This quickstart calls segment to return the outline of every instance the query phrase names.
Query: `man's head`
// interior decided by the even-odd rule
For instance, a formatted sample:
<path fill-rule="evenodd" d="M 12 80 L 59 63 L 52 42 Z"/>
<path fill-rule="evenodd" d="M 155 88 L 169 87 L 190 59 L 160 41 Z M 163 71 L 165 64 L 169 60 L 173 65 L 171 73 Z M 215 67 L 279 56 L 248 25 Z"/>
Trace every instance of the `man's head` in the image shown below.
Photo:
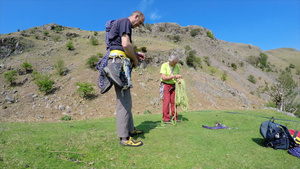
<path fill-rule="evenodd" d="M 134 11 L 128 18 L 130 21 L 132 25 L 132 28 L 140 27 L 142 24 L 143 26 L 143 24 L 145 20 L 144 14 L 142 12 L 138 11 Z"/>
<path fill-rule="evenodd" d="M 169 63 L 171 66 L 175 66 L 179 60 L 179 56 L 177 55 L 170 55 L 169 59 Z"/>

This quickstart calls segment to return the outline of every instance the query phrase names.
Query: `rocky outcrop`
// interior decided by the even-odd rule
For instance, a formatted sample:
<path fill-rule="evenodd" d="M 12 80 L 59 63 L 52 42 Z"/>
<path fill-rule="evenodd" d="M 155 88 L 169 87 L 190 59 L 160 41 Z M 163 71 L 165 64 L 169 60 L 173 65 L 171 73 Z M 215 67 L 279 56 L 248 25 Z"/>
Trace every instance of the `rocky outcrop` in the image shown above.
<path fill-rule="evenodd" d="M 10 56 L 14 54 L 16 54 L 14 55 L 22 54 L 26 48 L 30 48 L 34 46 L 33 43 L 28 40 L 26 40 L 21 37 L 7 37 L 0 39 L 0 59 L 8 58 Z"/>

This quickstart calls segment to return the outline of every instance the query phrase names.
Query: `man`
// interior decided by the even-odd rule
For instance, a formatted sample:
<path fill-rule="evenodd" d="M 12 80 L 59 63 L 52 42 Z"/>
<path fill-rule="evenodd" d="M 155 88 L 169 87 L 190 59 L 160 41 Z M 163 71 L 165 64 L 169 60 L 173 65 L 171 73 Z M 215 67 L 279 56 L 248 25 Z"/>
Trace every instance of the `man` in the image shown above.
<path fill-rule="evenodd" d="M 173 120 L 177 120 L 177 122 L 179 122 L 177 112 L 175 117 L 175 84 L 177 80 L 180 84 L 180 80 L 181 76 L 179 73 L 180 69 L 178 64 L 179 58 L 177 55 L 171 55 L 168 62 L 163 63 L 161 67 L 160 74 L 161 72 L 161 82 L 163 94 L 163 119 L 166 124 L 171 124 L 170 119 L 170 112 L 169 114 L 170 106 L 171 104 L 171 111 L 173 119 Z"/>
<path fill-rule="evenodd" d="M 142 141 L 135 141 L 131 138 L 135 135 L 140 134 L 144 131 L 137 130 L 134 126 L 132 114 L 131 110 L 132 106 L 132 101 L 131 97 L 130 88 L 124 89 L 120 84 L 123 78 L 117 77 L 115 71 L 116 65 L 123 65 L 124 60 L 130 60 L 131 63 L 133 63 L 133 67 L 137 67 L 139 60 L 144 60 L 146 56 L 142 52 L 135 53 L 133 49 L 132 40 L 131 38 L 132 34 L 132 29 L 140 26 L 143 24 L 145 19 L 143 13 L 139 11 L 135 11 L 127 18 L 121 18 L 115 21 L 109 32 L 108 37 L 109 42 L 110 46 L 110 58 L 108 62 L 107 68 L 104 69 L 108 75 L 114 83 L 115 90 L 117 98 L 116 114 L 117 128 L 117 134 L 120 139 L 120 144 L 126 146 L 130 146 L 135 147 L 143 145 Z"/>

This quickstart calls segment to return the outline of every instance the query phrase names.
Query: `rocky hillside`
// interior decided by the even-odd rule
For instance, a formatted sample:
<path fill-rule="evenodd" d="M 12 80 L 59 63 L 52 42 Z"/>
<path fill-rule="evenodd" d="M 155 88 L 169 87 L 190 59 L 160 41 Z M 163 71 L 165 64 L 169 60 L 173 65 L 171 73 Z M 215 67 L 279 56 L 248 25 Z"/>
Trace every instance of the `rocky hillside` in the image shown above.
<path fill-rule="evenodd" d="M 214 38 L 212 31 L 200 26 L 192 26 L 182 27 L 175 23 L 157 23 L 134 30 L 133 39 L 137 49 L 147 50 L 147 59 L 139 67 L 133 71 L 133 86 L 132 90 L 133 106 L 132 110 L 134 114 L 142 114 L 148 110 L 152 113 L 161 113 L 161 100 L 159 99 L 160 65 L 167 60 L 168 56 L 172 53 L 180 56 L 181 73 L 186 81 L 186 91 L 188 95 L 190 110 L 215 109 L 235 110 L 240 109 L 254 109 L 263 108 L 265 104 L 271 100 L 270 91 L 262 90 L 275 83 L 280 72 L 292 64 L 296 67 L 291 70 L 295 80 L 299 83 L 299 64 L 300 52 L 294 49 L 279 49 L 267 51 L 262 51 L 259 47 L 248 44 L 232 43 L 220 40 Z M 90 118 L 96 118 L 113 116 L 116 103 L 114 89 L 103 95 L 99 94 L 99 90 L 97 86 L 98 72 L 90 68 L 86 63 L 91 56 L 100 56 L 105 53 L 104 32 L 86 31 L 75 28 L 66 27 L 55 24 L 50 24 L 39 27 L 12 33 L 0 35 L 0 106 L 0 121 L 59 121 L 65 114 L 76 120 Z M 43 74 L 50 74 L 55 83 L 52 92 L 46 95 L 40 91 L 34 81 L 32 73 L 26 71 L 20 66 L 26 61 L 32 65 L 34 70 Z M 78 82 L 86 82 L 94 84 L 95 95 L 87 99 L 83 99 L 76 91 Z M 267 54 L 270 67 L 268 71 L 259 68 L 251 62 L 251 58 L 258 58 L 262 54 Z M 12 86 L 7 82 L 3 74 L 15 69 L 18 73 L 16 83 Z M 67 70 L 63 76 L 59 76 L 54 66 L 59 60 L 63 60 Z M 192 60 L 193 65 L 189 59 L 191 53 L 202 61 Z M 72 42 L 74 49 L 67 48 L 68 42 Z M 249 81 L 249 76 L 253 76 L 255 83 Z"/>

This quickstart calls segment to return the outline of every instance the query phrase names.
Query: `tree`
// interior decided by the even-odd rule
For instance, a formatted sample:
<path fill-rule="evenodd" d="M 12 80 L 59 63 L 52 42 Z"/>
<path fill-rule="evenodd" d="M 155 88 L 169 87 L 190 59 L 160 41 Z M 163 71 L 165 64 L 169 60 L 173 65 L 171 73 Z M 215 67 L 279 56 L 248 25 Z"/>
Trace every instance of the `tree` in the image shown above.
<path fill-rule="evenodd" d="M 36 80 L 35 78 L 35 83 L 38 85 L 39 89 L 41 92 L 45 92 L 46 94 L 50 92 L 53 88 L 54 82 L 55 84 L 54 80 L 52 80 L 50 75 L 40 75 Z"/>
<path fill-rule="evenodd" d="M 94 90 L 93 86 L 92 88 L 93 84 L 89 84 L 88 82 L 83 82 L 85 83 L 76 83 L 77 88 L 78 87 L 77 91 L 81 96 L 85 98 L 86 97 L 89 95 L 94 94 Z"/>
<path fill-rule="evenodd" d="M 26 62 L 23 63 L 22 66 L 25 70 L 27 72 L 31 71 L 33 66 L 31 64 L 26 61 Z"/>
<path fill-rule="evenodd" d="M 11 86 L 12 85 L 14 84 L 16 79 L 17 79 L 17 71 L 15 70 L 13 70 L 7 73 L 4 73 L 4 78 L 6 78 L 6 82 L 9 82 Z"/>
<path fill-rule="evenodd" d="M 277 83 L 272 86 L 271 89 L 272 92 L 271 95 L 279 110 L 284 111 L 291 111 L 292 108 L 294 104 L 294 101 L 298 94 L 295 91 L 296 86 L 297 88 L 297 83 L 294 81 L 292 76 L 291 73 L 284 71 L 283 71 L 280 76 L 276 79 Z"/>

